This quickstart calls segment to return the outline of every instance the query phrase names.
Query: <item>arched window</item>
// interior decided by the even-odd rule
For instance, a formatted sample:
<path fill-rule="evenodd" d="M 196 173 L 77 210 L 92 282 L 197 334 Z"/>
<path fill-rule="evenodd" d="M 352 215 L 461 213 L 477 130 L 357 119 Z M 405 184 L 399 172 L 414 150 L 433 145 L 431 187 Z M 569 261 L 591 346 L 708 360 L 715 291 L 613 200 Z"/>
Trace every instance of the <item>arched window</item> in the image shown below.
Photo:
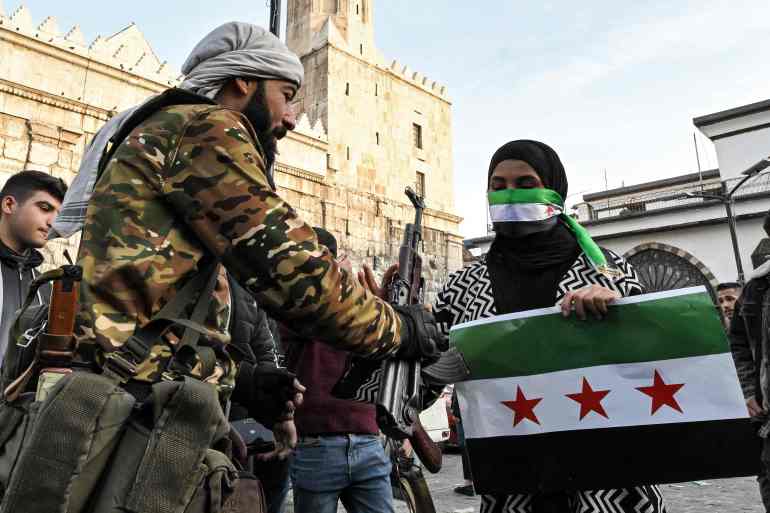
<path fill-rule="evenodd" d="M 705 285 L 714 300 L 715 298 L 714 288 L 716 280 L 712 272 L 699 260 L 690 253 L 670 245 L 661 243 L 646 243 L 635 247 L 627 252 L 624 256 L 629 263 L 633 265 L 647 293 L 701 285 Z"/>

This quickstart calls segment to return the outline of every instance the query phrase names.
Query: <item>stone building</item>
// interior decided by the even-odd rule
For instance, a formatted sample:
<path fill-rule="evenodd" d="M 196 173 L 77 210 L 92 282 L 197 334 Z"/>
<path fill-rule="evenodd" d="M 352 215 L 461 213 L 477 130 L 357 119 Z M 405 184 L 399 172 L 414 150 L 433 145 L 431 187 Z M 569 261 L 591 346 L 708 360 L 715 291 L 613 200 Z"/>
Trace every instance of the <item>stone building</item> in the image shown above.
<path fill-rule="evenodd" d="M 287 43 L 301 58 L 306 70 L 306 81 L 297 96 L 298 111 L 305 113 L 313 124 L 320 122 L 328 132 L 327 180 L 335 184 L 335 190 L 321 195 L 327 214 L 333 201 L 338 220 L 326 224 L 335 230 L 360 259 L 367 257 L 390 262 L 396 254 L 403 221 L 409 219 L 411 208 L 405 206 L 404 189 L 408 184 L 423 194 L 428 208 L 424 220 L 427 258 L 425 267 L 432 281 L 440 281 L 448 270 L 462 266 L 462 240 L 456 236 L 460 219 L 454 213 L 451 125 L 451 106 L 445 87 L 393 60 L 387 61 L 376 48 L 374 37 L 373 0 L 288 0 Z M 354 194 L 353 204 L 341 198 L 341 194 Z M 339 211 L 346 208 L 358 210 L 348 217 Z"/>
<path fill-rule="evenodd" d="M 424 221 L 426 277 L 431 290 L 462 262 L 462 242 L 458 234 L 460 218 L 453 214 L 451 143 L 451 107 L 444 88 L 397 65 L 385 66 L 377 60 L 372 36 L 371 3 L 331 2 L 335 6 L 289 0 L 289 45 L 304 57 L 307 83 L 298 98 L 298 126 L 280 142 L 276 178 L 280 193 L 310 224 L 324 226 L 338 237 L 342 250 L 348 252 L 356 265 L 366 261 L 380 272 L 397 257 L 403 226 L 414 214 L 402 191 L 407 184 L 421 189 L 430 208 Z M 179 82 L 178 72 L 159 59 L 134 23 L 109 37 L 99 36 L 88 45 L 77 25 L 63 32 L 51 16 L 36 24 L 25 5 L 5 14 L 0 3 L 0 184 L 11 174 L 23 169 L 44 170 L 71 182 L 91 136 L 113 115 Z M 53 241 L 45 250 L 50 265 L 60 265 L 64 248 L 76 253 L 77 235 L 68 241 Z M 357 57 L 350 49 L 354 43 L 362 51 Z"/>
<path fill-rule="evenodd" d="M 744 180 L 743 171 L 770 155 L 770 99 L 694 118 L 692 123 L 714 143 L 720 169 L 686 174 L 662 180 L 585 195 L 583 203 L 578 205 L 579 218 L 599 243 L 624 255 L 637 267 L 649 288 L 657 290 L 700 284 L 714 287 L 718 282 L 739 280 L 738 267 L 728 225 L 725 206 L 714 197 L 734 188 Z M 765 172 L 746 181 L 734 193 L 733 212 L 735 216 L 737 249 L 744 274 L 748 276 L 753 269 L 752 254 L 765 235 L 762 225 L 764 217 L 770 207 L 770 175 Z"/>
<path fill-rule="evenodd" d="M 34 169 L 48 172 L 70 182 L 76 172 L 85 148 L 96 131 L 116 112 L 131 106 L 176 83 L 176 75 L 154 53 L 134 24 L 109 37 L 98 37 L 88 44 L 78 26 L 62 32 L 54 18 L 48 17 L 36 24 L 28 9 L 22 6 L 11 13 L 0 12 L 0 181 L 4 182 L 9 175 L 23 169 Z M 53 242 L 46 247 L 47 264 L 54 265 L 62 264 L 62 250 L 67 246 L 74 257 L 77 245 L 77 235 L 74 240 Z"/>

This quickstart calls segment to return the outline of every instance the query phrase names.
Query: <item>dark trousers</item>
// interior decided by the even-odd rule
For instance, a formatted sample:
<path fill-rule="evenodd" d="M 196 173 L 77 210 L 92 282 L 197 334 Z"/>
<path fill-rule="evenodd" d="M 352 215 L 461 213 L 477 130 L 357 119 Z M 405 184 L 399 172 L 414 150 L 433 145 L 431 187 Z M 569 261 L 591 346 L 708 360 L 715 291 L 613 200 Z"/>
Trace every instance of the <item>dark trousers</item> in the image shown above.
<path fill-rule="evenodd" d="M 770 513 L 770 439 L 764 438 L 766 439 L 762 439 L 761 460 L 763 473 L 760 473 L 757 479 L 759 486 L 761 498 L 767 513 Z"/>
<path fill-rule="evenodd" d="M 451 404 L 450 408 L 453 414 L 457 419 L 456 429 L 457 433 L 458 445 L 461 451 L 462 459 L 463 478 L 468 481 L 472 481 L 471 467 L 467 449 L 458 400 L 455 392 L 452 396 Z"/>
<path fill-rule="evenodd" d="M 259 461 L 254 458 L 253 471 L 260 481 L 264 490 L 268 513 L 283 513 L 284 507 L 289 489 L 289 459 L 283 460 Z"/>

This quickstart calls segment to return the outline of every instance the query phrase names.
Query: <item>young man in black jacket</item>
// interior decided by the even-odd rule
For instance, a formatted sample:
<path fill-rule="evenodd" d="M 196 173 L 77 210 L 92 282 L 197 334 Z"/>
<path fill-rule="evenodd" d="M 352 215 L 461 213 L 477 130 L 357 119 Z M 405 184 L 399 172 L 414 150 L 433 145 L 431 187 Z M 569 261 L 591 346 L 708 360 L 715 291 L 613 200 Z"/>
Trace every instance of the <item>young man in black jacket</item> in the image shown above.
<path fill-rule="evenodd" d="M 0 362 L 4 356 L 9 343 L 8 336 L 16 312 L 21 306 L 27 294 L 30 283 L 36 275 L 35 269 L 43 262 L 43 256 L 36 250 L 45 246 L 52 223 L 58 212 L 67 187 L 62 180 L 40 171 L 21 171 L 8 179 L 0 192 L 0 305 Z M 50 289 L 41 289 L 38 293 L 38 299 L 41 304 L 47 302 Z"/>

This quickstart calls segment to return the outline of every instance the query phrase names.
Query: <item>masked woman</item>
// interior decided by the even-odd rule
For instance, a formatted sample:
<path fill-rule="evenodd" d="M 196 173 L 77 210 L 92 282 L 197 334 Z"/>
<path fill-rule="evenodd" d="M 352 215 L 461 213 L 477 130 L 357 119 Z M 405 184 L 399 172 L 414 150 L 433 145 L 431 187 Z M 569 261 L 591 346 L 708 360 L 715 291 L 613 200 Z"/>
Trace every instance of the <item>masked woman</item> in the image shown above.
<path fill-rule="evenodd" d="M 537 141 L 519 140 L 506 143 L 491 158 L 487 180 L 495 238 L 485 260 L 474 263 L 452 275 L 437 297 L 434 312 L 445 336 L 453 325 L 492 316 L 552 306 L 561 302 L 563 314 L 600 318 L 606 313 L 608 304 L 617 298 L 642 293 L 642 288 L 632 267 L 619 256 L 596 246 L 582 227 L 560 211 L 567 193 L 567 179 L 562 163 L 553 149 Z M 544 496 L 520 493 L 506 496 L 483 496 L 481 513 L 568 511 L 592 513 L 639 512 L 660 513 L 666 510 L 657 487 L 644 486 L 616 491 L 585 491 Z"/>

